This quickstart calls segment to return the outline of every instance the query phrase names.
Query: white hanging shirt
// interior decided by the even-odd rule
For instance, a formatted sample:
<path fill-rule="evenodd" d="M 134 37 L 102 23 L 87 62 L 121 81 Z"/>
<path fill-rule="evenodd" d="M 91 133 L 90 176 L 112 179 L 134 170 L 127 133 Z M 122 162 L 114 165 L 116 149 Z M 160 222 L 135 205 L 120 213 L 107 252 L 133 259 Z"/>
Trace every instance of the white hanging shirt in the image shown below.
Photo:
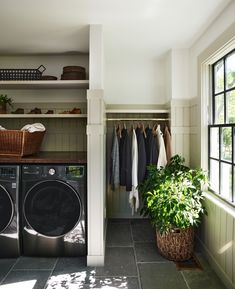
<path fill-rule="evenodd" d="M 158 170 L 161 167 L 165 167 L 167 163 L 167 159 L 165 147 L 163 136 L 163 135 L 160 129 L 160 125 L 158 125 L 156 131 L 157 140 L 159 151 L 157 166 Z"/>
<path fill-rule="evenodd" d="M 139 198 L 137 186 L 138 186 L 138 147 L 136 135 L 135 131 L 133 128 L 132 141 L 132 189 L 129 195 L 129 202 L 132 209 L 132 215 L 134 214 L 134 210 L 136 212 L 139 207 Z"/>

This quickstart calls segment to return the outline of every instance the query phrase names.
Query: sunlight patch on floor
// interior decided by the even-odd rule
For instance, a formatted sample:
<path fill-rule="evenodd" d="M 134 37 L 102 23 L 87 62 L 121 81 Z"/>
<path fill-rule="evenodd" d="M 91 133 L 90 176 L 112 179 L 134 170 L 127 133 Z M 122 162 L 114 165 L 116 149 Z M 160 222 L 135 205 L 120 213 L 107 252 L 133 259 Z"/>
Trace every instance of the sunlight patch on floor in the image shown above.
<path fill-rule="evenodd" d="M 91 276 L 96 272 L 92 271 L 92 272 L 88 274 L 86 273 L 88 272 L 84 271 L 83 272 L 79 272 L 68 274 L 63 274 L 55 276 L 52 276 L 49 280 L 47 284 L 46 289 L 62 289 L 66 288 L 73 289 L 81 289 L 85 287 L 83 286 L 87 286 L 84 288 L 88 288 L 111 289 L 129 289 L 127 279 L 126 277 L 108 277 L 104 278 L 104 277 L 99 279 L 99 277 Z"/>
<path fill-rule="evenodd" d="M 37 281 L 38 280 L 30 280 L 28 281 L 16 282 L 8 284 L 1 285 L 0 288 L 3 289 L 17 289 L 15 288 L 20 289 L 33 289 Z"/>

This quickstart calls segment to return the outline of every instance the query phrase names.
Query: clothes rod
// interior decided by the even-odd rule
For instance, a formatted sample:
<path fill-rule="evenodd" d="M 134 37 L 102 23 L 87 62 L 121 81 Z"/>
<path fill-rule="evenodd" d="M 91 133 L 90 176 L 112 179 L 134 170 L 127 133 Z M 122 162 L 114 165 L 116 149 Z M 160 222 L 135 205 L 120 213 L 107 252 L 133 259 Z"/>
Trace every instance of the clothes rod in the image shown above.
<path fill-rule="evenodd" d="M 105 120 L 110 121 L 167 121 L 171 119 L 169 118 L 108 118 Z"/>

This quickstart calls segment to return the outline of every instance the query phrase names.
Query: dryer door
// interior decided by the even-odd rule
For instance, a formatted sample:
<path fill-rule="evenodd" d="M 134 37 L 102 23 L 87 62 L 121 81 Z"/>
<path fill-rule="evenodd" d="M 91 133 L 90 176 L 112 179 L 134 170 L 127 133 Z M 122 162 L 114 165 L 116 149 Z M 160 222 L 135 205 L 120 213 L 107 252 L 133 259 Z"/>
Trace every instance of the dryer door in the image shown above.
<path fill-rule="evenodd" d="M 1 184 L 0 186 L 0 233 L 1 233 L 8 227 L 12 220 L 14 213 L 14 205 L 9 193 L 8 192 Z"/>
<path fill-rule="evenodd" d="M 48 237 L 59 237 L 64 235 L 71 231 L 78 223 L 81 215 L 82 209 L 81 201 L 79 196 L 75 189 L 66 183 L 58 180 L 48 180 L 40 182 L 35 185 L 28 191 L 24 200 L 23 209 L 25 218 L 29 226 L 36 231 L 36 232 Z"/>

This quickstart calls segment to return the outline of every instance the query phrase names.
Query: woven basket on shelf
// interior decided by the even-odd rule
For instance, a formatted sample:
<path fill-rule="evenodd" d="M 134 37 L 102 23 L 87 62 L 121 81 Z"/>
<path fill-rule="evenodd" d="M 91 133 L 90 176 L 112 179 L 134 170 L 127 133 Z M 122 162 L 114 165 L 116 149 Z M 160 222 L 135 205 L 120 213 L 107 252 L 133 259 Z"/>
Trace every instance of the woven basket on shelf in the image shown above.
<path fill-rule="evenodd" d="M 42 76 L 42 73 L 47 69 L 42 65 L 41 65 L 36 69 L 0 69 L 0 81 L 5 80 L 17 80 L 21 81 L 26 80 L 41 80 Z"/>
<path fill-rule="evenodd" d="M 80 66 L 67 66 L 63 67 L 63 74 L 61 76 L 61 80 L 84 80 L 86 79 L 86 75 L 85 68 Z"/>
<path fill-rule="evenodd" d="M 193 256 L 194 244 L 194 230 L 191 226 L 190 228 L 184 229 L 180 229 L 172 230 L 174 231 L 161 235 L 158 231 L 157 234 L 157 244 L 160 254 L 170 260 L 175 261 L 183 261 L 188 260 Z"/>
<path fill-rule="evenodd" d="M 0 155 L 9 156 L 22 156 L 31 155 L 36 153 L 39 152 L 43 139 L 45 132 L 46 131 L 40 132 L 35 132 L 31 133 L 26 131 L 14 130 L 2 130 L 4 131 L 0 131 Z"/>

